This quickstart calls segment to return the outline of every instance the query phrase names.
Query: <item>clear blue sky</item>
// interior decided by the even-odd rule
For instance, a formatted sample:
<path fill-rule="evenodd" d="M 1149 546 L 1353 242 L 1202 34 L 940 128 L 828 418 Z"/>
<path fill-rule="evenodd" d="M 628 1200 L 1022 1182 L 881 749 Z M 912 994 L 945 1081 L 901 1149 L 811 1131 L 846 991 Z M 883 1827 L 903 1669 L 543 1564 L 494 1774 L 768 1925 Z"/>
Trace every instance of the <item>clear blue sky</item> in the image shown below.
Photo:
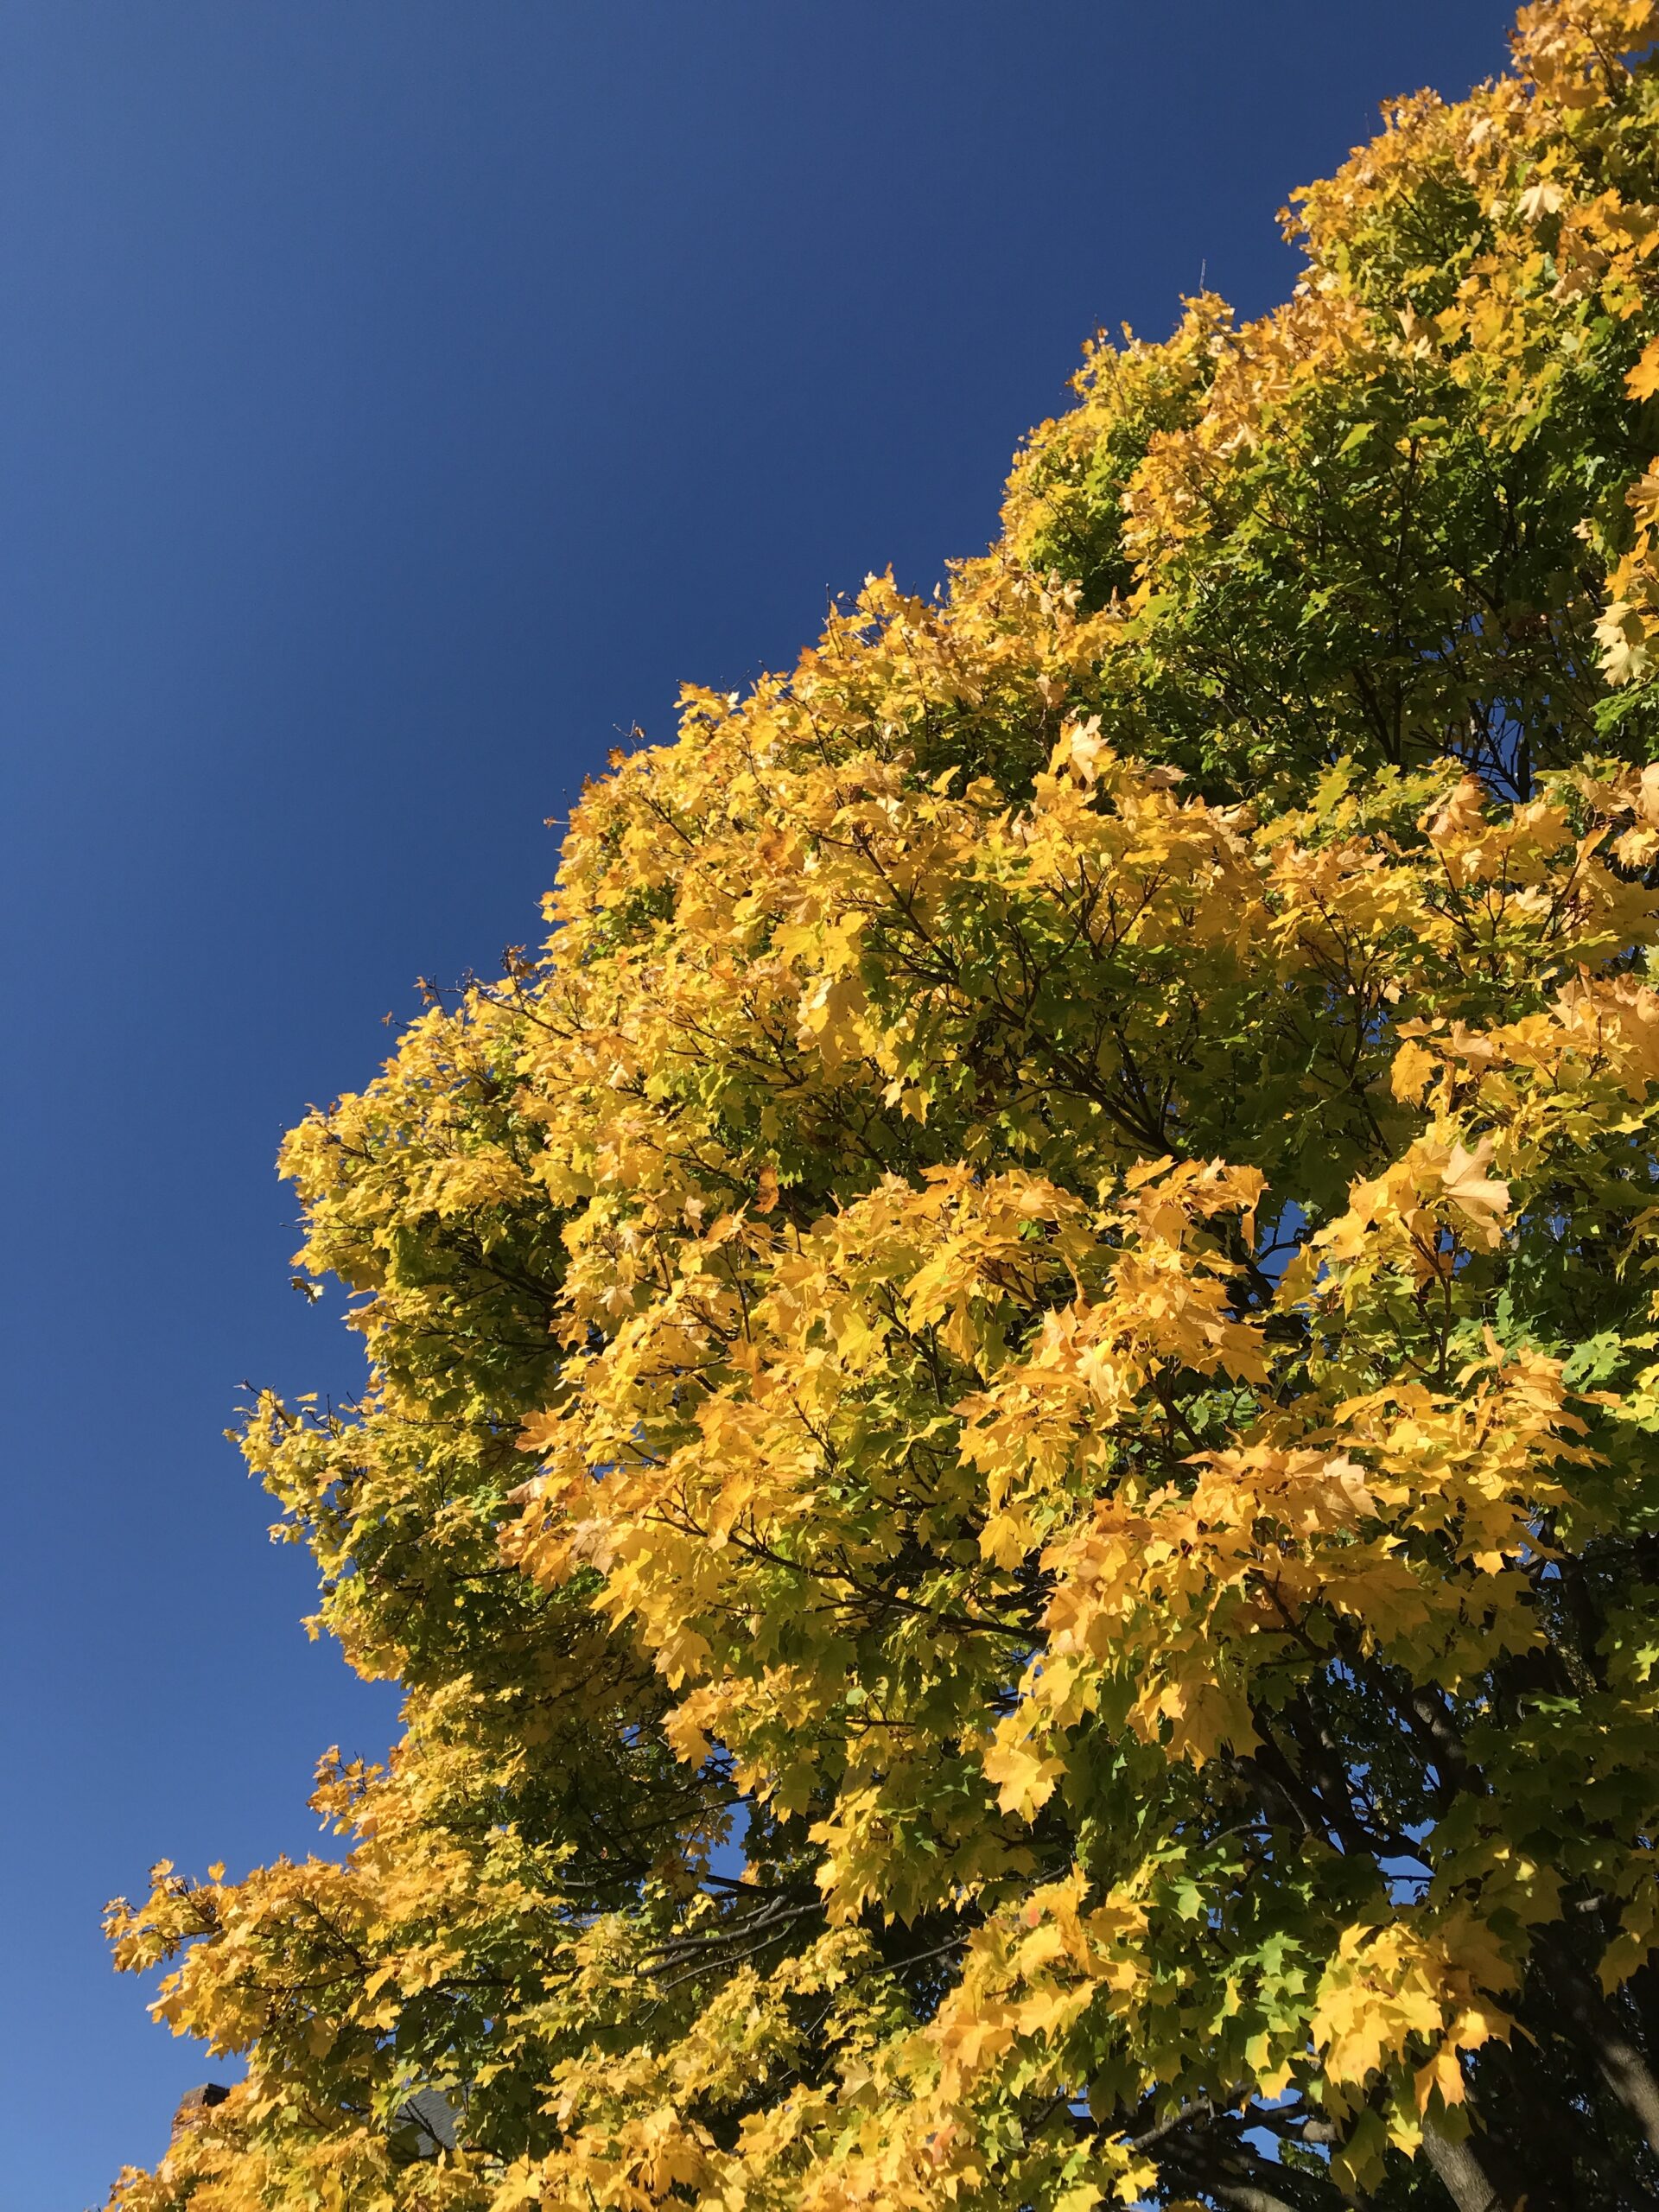
<path fill-rule="evenodd" d="M 270 1167 L 284 1123 L 372 1071 L 417 973 L 450 978 L 534 933 L 558 812 L 630 722 L 665 736 L 679 678 L 734 686 L 814 633 L 827 596 L 889 562 L 914 587 L 987 540 L 1008 453 L 1025 426 L 1056 407 L 1085 333 L 1126 319 L 1160 336 L 1201 275 L 1249 311 L 1281 296 L 1291 270 L 1272 219 L 1287 192 L 1369 133 L 1379 99 L 1430 82 L 1457 94 L 1502 60 L 1502 0 L 0 0 L 0 711 L 4 725 L 6 1426 L 0 2212 L 80 2212 L 123 2160 L 157 2155 L 176 2096 L 209 2066 L 145 2021 L 142 1991 L 108 1973 L 99 1909 L 159 1856 L 237 1868 L 316 1840 L 302 1800 L 321 1748 L 381 1749 L 396 1707 L 300 1631 L 309 1583 L 220 1436 L 242 1379 L 349 1390 L 357 1372 L 330 1303 L 312 1311 L 286 1287 L 291 1208 Z"/>

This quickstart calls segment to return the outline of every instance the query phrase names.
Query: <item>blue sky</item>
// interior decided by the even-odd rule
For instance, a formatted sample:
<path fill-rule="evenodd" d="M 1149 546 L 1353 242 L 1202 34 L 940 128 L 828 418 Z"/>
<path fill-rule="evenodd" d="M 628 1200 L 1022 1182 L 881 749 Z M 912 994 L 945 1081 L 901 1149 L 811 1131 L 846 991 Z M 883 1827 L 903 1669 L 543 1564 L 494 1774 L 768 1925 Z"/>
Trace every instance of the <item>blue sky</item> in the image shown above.
<path fill-rule="evenodd" d="M 1248 311 L 1281 296 L 1292 268 L 1272 219 L 1288 191 L 1369 133 L 1379 99 L 1430 82 L 1453 94 L 1499 63 L 1510 10 L 1497 0 L 0 0 L 0 673 L 7 1199 L 3 1763 L 0 2212 L 80 2212 L 123 2161 L 157 2156 L 176 2097 L 210 2066 L 145 2021 L 142 1991 L 109 1974 L 98 1913 L 156 1857 L 240 1867 L 317 1841 L 302 1800 L 319 1751 L 384 1747 L 396 1702 L 304 1637 L 305 1560 L 266 1543 L 267 1512 L 221 1437 L 241 1380 L 349 1391 L 358 1372 L 333 1299 L 313 1310 L 287 1287 L 292 1209 L 270 1166 L 285 1122 L 372 1072 L 417 974 L 451 978 L 534 933 L 558 814 L 630 723 L 665 736 L 680 678 L 733 687 L 813 635 L 827 598 L 889 562 L 912 588 L 988 540 L 1008 453 L 1027 425 L 1058 407 L 1085 334 L 1126 319 L 1159 336 L 1201 275 Z"/>

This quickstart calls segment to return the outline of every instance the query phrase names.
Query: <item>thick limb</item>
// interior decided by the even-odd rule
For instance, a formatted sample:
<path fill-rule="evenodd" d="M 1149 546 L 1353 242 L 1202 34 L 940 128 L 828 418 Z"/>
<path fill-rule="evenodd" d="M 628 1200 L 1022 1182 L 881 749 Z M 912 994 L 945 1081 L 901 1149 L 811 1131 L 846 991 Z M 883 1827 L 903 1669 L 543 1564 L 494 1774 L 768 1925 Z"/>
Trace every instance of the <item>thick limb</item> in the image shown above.
<path fill-rule="evenodd" d="M 1458 2212 L 1516 2212 L 1516 2201 L 1502 2193 L 1488 2174 L 1473 2137 L 1454 2139 L 1427 2122 L 1423 2129 L 1423 2154 L 1451 2197 Z"/>
<path fill-rule="evenodd" d="M 1592 1976 L 1580 1962 L 1559 1929 L 1544 1930 L 1535 1942 L 1535 1954 L 1548 1988 L 1559 2006 L 1564 2024 L 1592 2057 L 1610 2092 L 1634 2119 L 1651 2147 L 1659 2154 L 1659 2084 L 1645 2056 L 1626 2031 Z"/>

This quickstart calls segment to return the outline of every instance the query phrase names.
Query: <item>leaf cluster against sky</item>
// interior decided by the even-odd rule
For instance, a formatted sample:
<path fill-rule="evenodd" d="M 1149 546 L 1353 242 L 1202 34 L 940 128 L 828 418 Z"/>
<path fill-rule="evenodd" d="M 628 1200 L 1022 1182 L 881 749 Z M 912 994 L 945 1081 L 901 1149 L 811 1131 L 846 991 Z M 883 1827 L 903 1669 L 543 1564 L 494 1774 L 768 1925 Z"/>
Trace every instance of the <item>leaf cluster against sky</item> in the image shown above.
<path fill-rule="evenodd" d="M 162 2015 L 249 2062 L 247 2078 L 122 2206 L 716 2207 L 1216 2205 L 1650 2204 L 1659 2172 L 1655 1868 L 1656 1162 L 1659 501 L 1650 474 L 1659 375 L 1659 70 L 1635 59 L 1657 26 L 1637 0 L 1554 0 L 1521 14 L 1513 72 L 1454 105 L 1420 97 L 1293 213 L 1306 268 L 1286 307 L 1249 324 L 1201 294 L 1169 342 L 1096 345 L 1069 413 L 1035 431 L 1014 464 L 999 543 L 929 601 L 874 577 L 792 671 L 740 695 L 689 690 L 676 743 L 620 753 L 571 823 L 543 948 L 411 1024 L 377 1081 L 296 1129 L 283 1158 L 307 1209 L 306 1268 L 352 1286 L 373 1381 L 354 1410 L 258 1399 L 244 1445 L 323 1578 L 319 1616 L 363 1671 L 406 1685 L 405 1736 L 385 1769 L 326 1762 L 316 1798 L 349 1853 L 197 1883 L 168 1868 L 111 1923 L 124 1965 L 174 1961 Z M 461 2109 L 458 2151 L 411 2162 L 395 2115 L 421 2085 Z"/>

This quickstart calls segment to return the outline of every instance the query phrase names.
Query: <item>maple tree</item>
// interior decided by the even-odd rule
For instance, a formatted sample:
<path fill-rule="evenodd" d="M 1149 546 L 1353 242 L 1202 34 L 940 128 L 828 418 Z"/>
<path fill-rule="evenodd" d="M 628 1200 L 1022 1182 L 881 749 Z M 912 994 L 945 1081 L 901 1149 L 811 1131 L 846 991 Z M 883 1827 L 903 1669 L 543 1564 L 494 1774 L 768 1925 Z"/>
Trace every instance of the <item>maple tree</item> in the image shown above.
<path fill-rule="evenodd" d="M 1289 219 L 1306 265 L 1287 306 L 1244 327 L 1206 295 L 1167 342 L 1092 346 L 1071 408 L 1017 456 L 999 542 L 930 602 L 874 579 L 791 671 L 739 697 L 688 691 L 677 741 L 617 757 L 572 818 L 543 951 L 428 1007 L 371 1084 L 295 1130 L 283 1160 L 307 1207 L 306 1268 L 352 1286 L 371 1379 L 354 1409 L 258 1400 L 241 1441 L 322 1577 L 319 1617 L 360 1670 L 406 1686 L 405 1733 L 385 1767 L 325 1761 L 315 1801 L 345 1854 L 194 1881 L 167 1867 L 110 1922 L 121 1966 L 170 1965 L 160 2017 L 247 2060 L 247 2077 L 111 2200 L 121 2208 L 791 2212 L 1160 2204 L 1278 2211 L 1659 2204 L 1659 73 L 1649 0 L 1556 0 L 1521 11 L 1511 69 L 1455 105 L 1417 96 Z M 396 2116 L 423 2086 L 451 2100 L 457 2145 L 417 2158 Z"/>

